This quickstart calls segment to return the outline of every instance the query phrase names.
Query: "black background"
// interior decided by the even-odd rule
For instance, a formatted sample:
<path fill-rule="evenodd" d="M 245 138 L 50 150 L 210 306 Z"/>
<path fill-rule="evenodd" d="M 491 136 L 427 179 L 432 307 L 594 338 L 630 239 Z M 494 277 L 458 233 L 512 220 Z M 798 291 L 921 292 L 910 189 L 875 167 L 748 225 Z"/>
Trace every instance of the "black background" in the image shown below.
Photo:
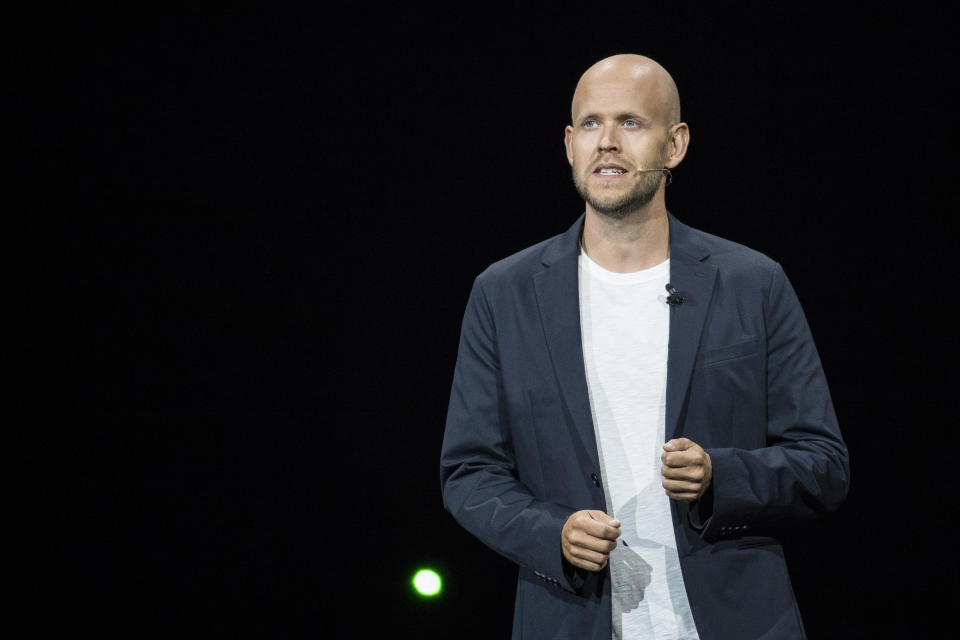
<path fill-rule="evenodd" d="M 39 437 L 27 459 L 43 462 L 44 488 L 26 481 L 13 488 L 48 519 L 12 613 L 25 638 L 64 624 L 105 637 L 188 634 L 209 637 L 375 637 L 419 629 L 424 637 L 508 637 L 516 569 L 459 528 L 440 505 L 438 456 L 462 313 L 473 277 L 491 262 L 567 228 L 582 211 L 561 146 L 573 88 L 585 67 L 612 53 L 641 52 L 661 62 L 677 80 L 693 143 L 668 192 L 668 208 L 688 224 L 759 249 L 783 264 L 808 314 L 851 453 L 853 484 L 846 506 L 828 519 L 783 534 L 797 595 L 810 638 L 933 637 L 956 600 L 954 438 L 946 367 L 955 323 L 945 301 L 952 298 L 953 110 L 947 102 L 955 77 L 947 20 L 914 3 L 885 13 L 804 7 L 656 5 L 580 7 L 570 12 L 515 7 L 429 11 L 409 6 L 295 10 L 196 5 L 190 10 L 61 12 L 10 24 L 18 38 L 8 47 L 14 144 L 22 158 L 14 177 L 32 190 L 35 207 L 53 215 L 64 296 L 58 317 L 56 370 L 63 383 L 47 402 L 64 409 L 64 418 L 31 428 Z M 446 577 L 443 597 L 422 601 L 411 594 L 409 578 L 418 566 L 434 566 Z"/>

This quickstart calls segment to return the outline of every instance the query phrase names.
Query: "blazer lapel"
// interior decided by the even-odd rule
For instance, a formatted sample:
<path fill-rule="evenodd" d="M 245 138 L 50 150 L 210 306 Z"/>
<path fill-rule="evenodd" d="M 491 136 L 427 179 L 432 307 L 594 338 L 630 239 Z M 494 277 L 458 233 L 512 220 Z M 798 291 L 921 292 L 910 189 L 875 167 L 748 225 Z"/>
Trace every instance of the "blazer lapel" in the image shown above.
<path fill-rule="evenodd" d="M 579 296 L 579 239 L 583 221 L 582 215 L 572 227 L 544 249 L 541 261 L 548 267 L 533 276 L 540 316 L 555 374 L 565 401 L 585 450 L 594 461 L 599 461 L 583 359 Z M 665 432 L 667 439 L 681 436 L 680 425 L 688 389 L 716 279 L 716 267 L 707 260 L 709 252 L 697 239 L 692 230 L 669 214 L 670 230 L 670 276 L 672 285 L 684 299 L 684 303 L 671 307 L 668 351 Z"/>
<path fill-rule="evenodd" d="M 692 372 L 713 293 L 717 268 L 706 260 L 710 253 L 695 238 L 691 229 L 670 215 L 670 272 L 671 284 L 684 299 L 682 304 L 671 306 L 668 351 L 667 376 L 667 390 L 665 414 L 665 432 L 667 440 L 682 436 L 680 426 Z"/>
<path fill-rule="evenodd" d="M 541 259 L 548 268 L 533 275 L 534 283 L 541 320 L 555 374 L 563 397 L 584 448 L 598 466 L 599 460 L 588 393 L 582 347 L 579 296 L 579 239 L 583 221 L 582 215 L 570 229 L 545 248 Z"/>

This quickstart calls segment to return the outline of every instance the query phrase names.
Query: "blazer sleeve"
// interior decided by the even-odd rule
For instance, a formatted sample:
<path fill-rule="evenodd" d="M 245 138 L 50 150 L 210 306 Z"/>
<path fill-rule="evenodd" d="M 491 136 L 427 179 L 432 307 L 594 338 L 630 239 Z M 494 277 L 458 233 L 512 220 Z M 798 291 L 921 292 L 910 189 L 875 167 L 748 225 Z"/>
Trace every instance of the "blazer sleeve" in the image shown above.
<path fill-rule="evenodd" d="M 474 283 L 464 316 L 441 453 L 441 484 L 444 506 L 462 526 L 491 548 L 513 561 L 532 570 L 540 578 L 575 594 L 583 585 L 583 574 L 575 571 L 562 557 L 561 530 L 567 519 L 576 509 L 537 499 L 518 479 L 508 415 L 503 398 L 503 384 L 494 317 L 479 278 Z"/>
<path fill-rule="evenodd" d="M 755 527 L 775 526 L 808 520 L 837 508 L 847 496 L 850 475 L 848 451 L 842 438 L 822 367 L 808 324 L 794 290 L 778 263 L 774 268 L 764 310 L 767 339 L 766 365 L 767 407 L 767 446 L 759 449 L 719 448 L 707 449 L 713 468 L 713 481 L 709 492 L 691 512 L 691 522 L 706 540 L 748 533 Z"/>

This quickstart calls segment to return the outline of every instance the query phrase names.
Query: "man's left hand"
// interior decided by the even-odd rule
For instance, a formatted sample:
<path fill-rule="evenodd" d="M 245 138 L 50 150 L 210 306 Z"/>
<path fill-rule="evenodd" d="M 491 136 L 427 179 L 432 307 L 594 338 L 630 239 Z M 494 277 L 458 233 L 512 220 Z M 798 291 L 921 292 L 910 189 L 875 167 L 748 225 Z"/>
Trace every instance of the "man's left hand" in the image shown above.
<path fill-rule="evenodd" d="M 703 448 L 687 438 L 671 439 L 663 445 L 664 452 L 661 456 L 663 481 L 662 485 L 668 497 L 675 500 L 692 501 L 699 499 L 709 487 L 712 479 L 712 466 L 710 457 Z"/>

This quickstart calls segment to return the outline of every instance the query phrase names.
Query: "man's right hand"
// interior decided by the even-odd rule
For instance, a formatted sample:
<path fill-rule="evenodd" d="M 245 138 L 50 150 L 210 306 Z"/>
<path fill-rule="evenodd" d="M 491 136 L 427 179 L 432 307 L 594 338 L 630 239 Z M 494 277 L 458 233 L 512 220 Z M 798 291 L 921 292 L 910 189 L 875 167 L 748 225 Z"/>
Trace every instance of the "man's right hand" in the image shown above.
<path fill-rule="evenodd" d="M 616 540 L 620 535 L 620 522 L 612 518 L 602 511 L 596 510 L 581 510 L 572 514 L 563 526 L 561 534 L 562 542 L 562 551 L 566 559 L 574 566 L 594 572 L 602 570 L 607 564 L 610 551 L 616 547 Z"/>

